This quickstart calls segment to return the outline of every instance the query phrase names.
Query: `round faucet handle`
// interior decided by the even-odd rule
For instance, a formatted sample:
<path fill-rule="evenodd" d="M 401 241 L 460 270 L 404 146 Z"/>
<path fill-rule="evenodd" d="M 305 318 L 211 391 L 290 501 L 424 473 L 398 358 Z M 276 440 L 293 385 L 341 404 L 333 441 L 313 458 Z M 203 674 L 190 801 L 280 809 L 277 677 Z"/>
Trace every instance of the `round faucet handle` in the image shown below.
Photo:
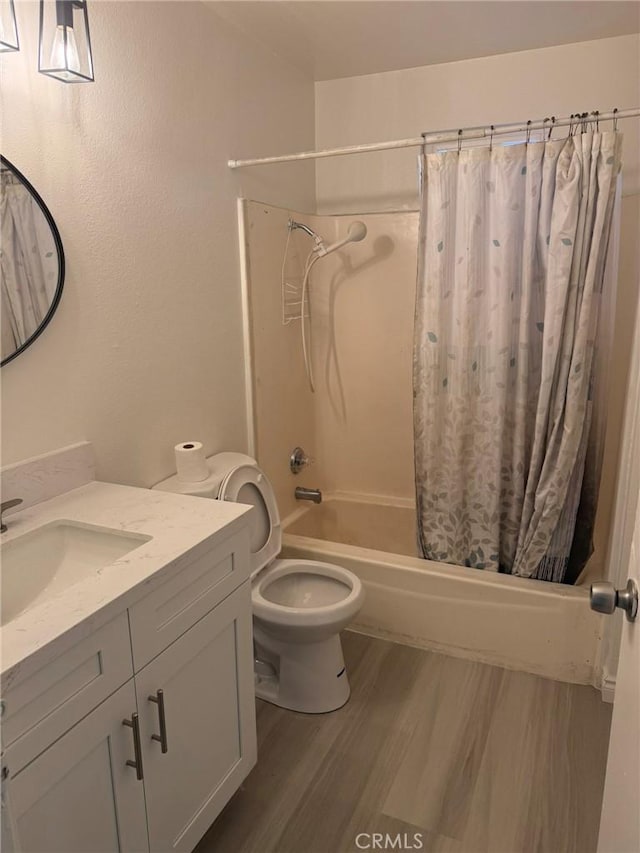
<path fill-rule="evenodd" d="M 298 446 L 292 452 L 289 459 L 289 466 L 292 473 L 297 474 L 306 466 L 315 462 L 315 459 L 308 456 L 302 448 Z"/>

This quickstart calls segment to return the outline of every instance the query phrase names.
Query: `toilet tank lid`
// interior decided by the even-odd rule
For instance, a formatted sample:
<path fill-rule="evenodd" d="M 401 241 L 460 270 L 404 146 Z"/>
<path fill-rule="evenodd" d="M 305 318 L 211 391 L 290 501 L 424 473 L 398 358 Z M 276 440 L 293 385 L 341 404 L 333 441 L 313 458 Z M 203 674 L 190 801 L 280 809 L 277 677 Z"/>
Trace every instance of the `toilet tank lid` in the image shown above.
<path fill-rule="evenodd" d="M 215 474 L 202 481 L 196 482 L 185 482 L 178 479 L 177 474 L 172 476 L 152 486 L 152 489 L 157 490 L 185 495 L 202 497 L 212 499 L 216 499 L 220 488 L 221 478 Z"/>
<path fill-rule="evenodd" d="M 207 462 L 210 474 L 205 480 L 196 482 L 185 482 L 179 479 L 176 474 L 169 477 L 152 486 L 152 489 L 187 495 L 216 499 L 223 481 L 232 470 L 243 465 L 257 465 L 256 460 L 245 454 L 233 452 L 224 452 L 207 457 Z"/>

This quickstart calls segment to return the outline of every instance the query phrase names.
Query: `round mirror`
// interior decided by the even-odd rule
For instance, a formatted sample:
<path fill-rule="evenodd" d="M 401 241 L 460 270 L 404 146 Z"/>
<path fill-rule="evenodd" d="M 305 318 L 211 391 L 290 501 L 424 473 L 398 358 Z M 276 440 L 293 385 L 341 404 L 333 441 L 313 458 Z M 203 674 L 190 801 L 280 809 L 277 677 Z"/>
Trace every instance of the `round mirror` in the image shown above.
<path fill-rule="evenodd" d="M 64 255 L 59 233 L 54 221 L 42 199 L 26 178 L 5 158 L 0 155 L 0 322 L 1 364 L 5 365 L 32 343 L 48 324 L 59 302 L 64 280 Z"/>

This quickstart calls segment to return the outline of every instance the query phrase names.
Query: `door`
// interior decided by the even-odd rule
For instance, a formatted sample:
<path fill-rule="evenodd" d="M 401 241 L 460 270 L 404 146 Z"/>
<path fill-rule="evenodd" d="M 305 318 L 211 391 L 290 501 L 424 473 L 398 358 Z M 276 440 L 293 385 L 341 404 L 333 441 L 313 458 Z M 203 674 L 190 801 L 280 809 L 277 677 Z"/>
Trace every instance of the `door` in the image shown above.
<path fill-rule="evenodd" d="M 250 581 L 247 581 L 139 672 L 135 679 L 140 718 L 150 847 L 153 853 L 164 851 L 191 851 L 256 762 L 255 705 L 253 684 Z"/>
<path fill-rule="evenodd" d="M 640 849 L 640 616 L 633 622 L 623 619 L 622 637 L 616 687 L 598 849 L 598 853 L 637 853 Z M 637 509 L 628 574 L 640 587 L 640 500 Z"/>
<path fill-rule="evenodd" d="M 125 762 L 135 758 L 131 729 L 121 722 L 135 711 L 135 692 L 132 679 L 23 769 L 15 772 L 11 765 L 11 746 L 2 759 L 9 772 L 8 792 L 14 848 L 22 853 L 112 853 L 119 851 L 131 853 L 149 850 L 147 832 L 143 783 L 137 779 L 135 770 Z"/>

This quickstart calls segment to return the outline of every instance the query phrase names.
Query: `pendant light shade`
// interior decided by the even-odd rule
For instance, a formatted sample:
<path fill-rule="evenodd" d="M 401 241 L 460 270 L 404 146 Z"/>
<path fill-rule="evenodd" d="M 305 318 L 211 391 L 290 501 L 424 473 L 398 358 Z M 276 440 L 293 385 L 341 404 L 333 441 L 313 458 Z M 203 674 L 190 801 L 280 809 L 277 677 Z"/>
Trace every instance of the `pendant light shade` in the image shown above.
<path fill-rule="evenodd" d="M 0 52 L 19 51 L 19 43 L 14 0 L 0 0 Z"/>
<path fill-rule="evenodd" d="M 42 73 L 67 83 L 78 82 L 89 82 L 94 80 L 93 66 L 86 0 L 40 0 L 39 59 L 38 69 Z"/>

